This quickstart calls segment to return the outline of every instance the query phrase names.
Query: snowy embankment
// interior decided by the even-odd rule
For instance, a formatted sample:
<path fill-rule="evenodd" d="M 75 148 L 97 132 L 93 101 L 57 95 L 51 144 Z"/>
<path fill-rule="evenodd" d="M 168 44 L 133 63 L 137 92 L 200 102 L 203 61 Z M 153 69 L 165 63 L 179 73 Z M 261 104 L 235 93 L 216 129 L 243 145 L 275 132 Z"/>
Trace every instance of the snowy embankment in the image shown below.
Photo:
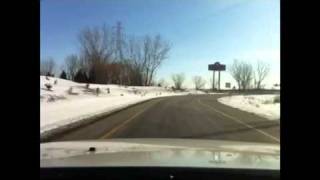
<path fill-rule="evenodd" d="M 127 106 L 153 98 L 159 97 L 189 94 L 191 92 L 185 92 L 177 93 L 172 91 L 172 90 L 161 87 L 151 87 L 129 86 L 90 84 L 87 88 L 86 84 L 50 77 L 48 79 L 44 76 L 40 76 L 40 133 L 48 132 L 54 129 L 88 118 L 104 113 L 127 107 Z M 44 84 L 52 84 L 52 89 L 48 90 Z M 204 92 L 196 91 L 192 91 L 191 94 L 198 94 Z M 100 94 L 96 93 L 97 88 L 99 88 Z M 56 85 L 54 82 L 57 80 Z"/>
<path fill-rule="evenodd" d="M 233 96 L 223 97 L 218 99 L 219 102 L 232 107 L 237 108 L 241 110 L 253 113 L 266 118 L 270 120 L 279 120 L 280 118 L 280 95 L 235 95 L 237 96 Z"/>

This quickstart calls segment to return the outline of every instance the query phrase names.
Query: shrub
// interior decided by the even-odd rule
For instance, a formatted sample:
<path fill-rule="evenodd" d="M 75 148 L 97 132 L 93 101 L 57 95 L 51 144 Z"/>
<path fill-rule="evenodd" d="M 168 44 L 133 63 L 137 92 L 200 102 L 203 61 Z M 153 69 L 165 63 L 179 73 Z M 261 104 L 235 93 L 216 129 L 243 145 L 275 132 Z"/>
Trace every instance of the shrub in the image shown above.
<path fill-rule="evenodd" d="M 49 96 L 49 97 L 47 101 L 49 102 L 53 102 L 57 100 L 62 100 L 67 98 L 64 96 L 50 95 Z"/>
<path fill-rule="evenodd" d="M 139 91 L 137 89 L 133 89 L 133 93 L 135 94 L 139 94 Z"/>
<path fill-rule="evenodd" d="M 49 96 L 48 100 L 46 101 L 50 102 L 54 102 L 55 100 L 56 99 L 52 96 Z"/>
<path fill-rule="evenodd" d="M 52 89 L 52 85 L 50 83 L 46 83 L 45 86 L 47 89 L 47 90 L 51 90 Z"/>
<path fill-rule="evenodd" d="M 172 80 L 174 83 L 174 85 L 175 89 L 180 90 L 182 87 L 182 85 L 185 79 L 185 75 L 182 73 L 178 74 L 173 74 L 172 76 Z"/>
<path fill-rule="evenodd" d="M 78 93 L 74 92 L 73 91 L 73 87 L 70 87 L 68 90 L 68 94 L 71 95 L 78 95 Z"/>
<path fill-rule="evenodd" d="M 68 94 L 72 94 L 73 92 L 72 93 L 73 88 L 71 86 L 68 90 Z"/>
<path fill-rule="evenodd" d="M 273 100 L 274 99 L 268 99 L 270 100 L 266 100 L 261 103 L 263 104 L 270 104 L 274 103 Z"/>
<path fill-rule="evenodd" d="M 278 95 L 279 96 L 275 96 L 273 100 L 274 103 L 280 103 L 280 96 Z"/>
<path fill-rule="evenodd" d="M 96 90 L 96 95 L 98 96 L 101 92 L 99 87 L 97 87 Z"/>

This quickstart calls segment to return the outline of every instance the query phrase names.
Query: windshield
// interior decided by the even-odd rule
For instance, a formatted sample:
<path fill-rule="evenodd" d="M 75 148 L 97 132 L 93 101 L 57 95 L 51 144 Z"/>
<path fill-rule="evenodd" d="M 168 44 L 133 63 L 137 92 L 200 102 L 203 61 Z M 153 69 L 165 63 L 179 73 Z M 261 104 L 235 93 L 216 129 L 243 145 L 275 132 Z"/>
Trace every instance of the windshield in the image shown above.
<path fill-rule="evenodd" d="M 133 0 L 74 0 L 68 1 L 42 0 L 41 5 L 40 109 L 41 159 L 46 165 L 71 166 L 125 166 L 146 165 L 219 167 L 279 169 L 280 133 L 280 0 Z"/>

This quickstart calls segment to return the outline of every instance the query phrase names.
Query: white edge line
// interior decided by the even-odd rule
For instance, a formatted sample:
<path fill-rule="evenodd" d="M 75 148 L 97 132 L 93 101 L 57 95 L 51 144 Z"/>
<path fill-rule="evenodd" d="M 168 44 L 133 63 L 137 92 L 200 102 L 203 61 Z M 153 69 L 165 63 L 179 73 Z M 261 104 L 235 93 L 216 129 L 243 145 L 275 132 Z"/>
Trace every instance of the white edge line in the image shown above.
<path fill-rule="evenodd" d="M 254 127 L 239 120 L 235 118 L 234 117 L 224 113 L 225 112 L 222 112 L 216 109 L 211 106 L 208 105 L 201 102 L 200 99 L 198 99 L 199 103 L 205 106 L 209 107 L 215 111 L 233 120 L 234 121 L 235 121 L 249 128 L 253 129 L 262 134 L 280 143 L 280 140 L 277 138 L 259 129 L 257 129 Z"/>

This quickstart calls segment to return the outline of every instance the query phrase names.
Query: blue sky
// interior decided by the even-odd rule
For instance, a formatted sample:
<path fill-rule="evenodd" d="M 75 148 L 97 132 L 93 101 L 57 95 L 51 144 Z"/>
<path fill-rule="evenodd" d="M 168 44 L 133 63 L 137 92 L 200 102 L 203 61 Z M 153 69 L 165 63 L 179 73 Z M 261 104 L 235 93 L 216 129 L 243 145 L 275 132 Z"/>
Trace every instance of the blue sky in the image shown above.
<path fill-rule="evenodd" d="M 269 63 L 271 67 L 271 72 L 266 80 L 267 84 L 280 83 L 280 0 L 275 0 L 42 0 L 41 5 L 41 18 L 40 22 L 41 40 L 41 57 L 52 57 L 61 65 L 65 57 L 69 54 L 78 52 L 77 35 L 82 28 L 88 26 L 99 26 L 105 24 L 112 27 L 117 21 L 121 21 L 127 34 L 141 36 L 147 34 L 154 35 L 158 33 L 171 43 L 172 47 L 168 58 L 162 65 L 157 74 L 157 79 L 164 78 L 169 84 L 171 74 L 178 72 L 185 72 L 187 79 L 186 86 L 191 86 L 191 77 L 195 75 L 202 75 L 208 82 L 212 75 L 208 70 L 208 64 L 220 61 L 228 66 L 235 59 L 245 60 L 254 63 L 259 60 Z M 221 78 L 222 87 L 226 81 L 235 84 L 228 72 L 223 72 Z"/>

